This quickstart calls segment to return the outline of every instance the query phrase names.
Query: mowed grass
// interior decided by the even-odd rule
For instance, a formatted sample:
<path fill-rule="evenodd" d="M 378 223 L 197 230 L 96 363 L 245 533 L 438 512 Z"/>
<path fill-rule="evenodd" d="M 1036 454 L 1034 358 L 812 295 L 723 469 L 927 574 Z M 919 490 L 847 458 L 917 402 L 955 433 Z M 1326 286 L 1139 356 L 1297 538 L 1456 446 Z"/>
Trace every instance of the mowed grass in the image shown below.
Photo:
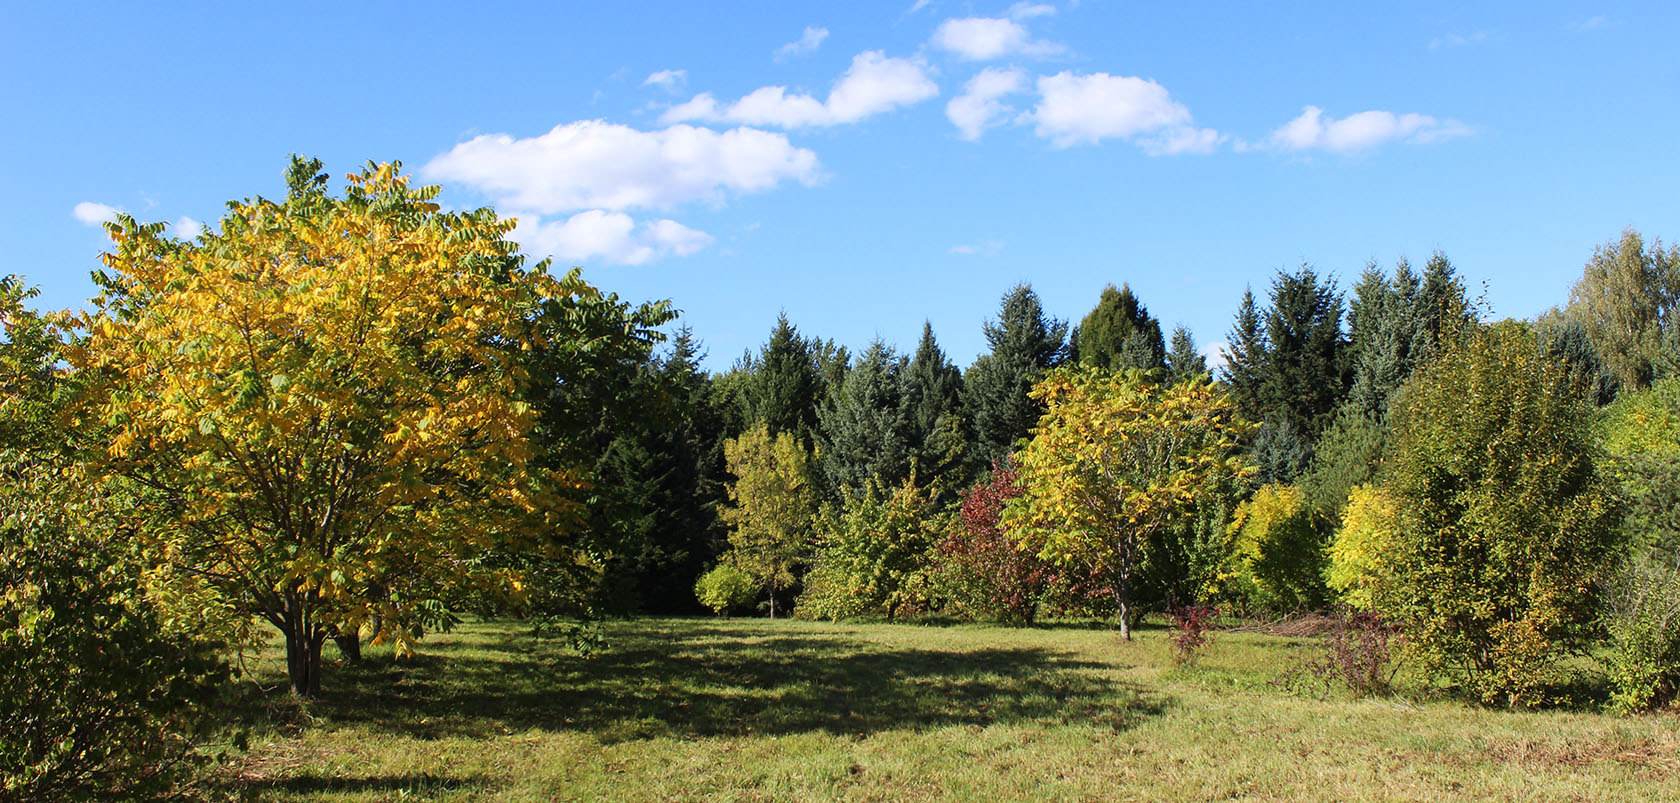
<path fill-rule="evenodd" d="M 1142 630 L 1131 644 L 1102 629 L 836 624 L 748 619 L 644 619 L 606 624 L 607 648 L 588 660 L 509 622 L 472 623 L 427 639 L 422 657 L 400 662 L 375 649 L 362 666 L 331 665 L 322 700 L 298 707 L 278 688 L 248 714 L 255 732 L 248 755 L 230 769 L 229 783 L 268 800 L 898 800 L 1529 799 L 1680 800 L 1680 720 L 1672 716 L 1629 718 L 1555 711 L 1512 713 L 1441 701 L 1314 699 L 1289 695 L 1269 684 L 1307 641 L 1249 633 L 1220 633 L 1193 669 L 1173 666 L 1166 630 Z M 254 666 L 260 681 L 279 688 L 284 664 L 272 650 Z"/>

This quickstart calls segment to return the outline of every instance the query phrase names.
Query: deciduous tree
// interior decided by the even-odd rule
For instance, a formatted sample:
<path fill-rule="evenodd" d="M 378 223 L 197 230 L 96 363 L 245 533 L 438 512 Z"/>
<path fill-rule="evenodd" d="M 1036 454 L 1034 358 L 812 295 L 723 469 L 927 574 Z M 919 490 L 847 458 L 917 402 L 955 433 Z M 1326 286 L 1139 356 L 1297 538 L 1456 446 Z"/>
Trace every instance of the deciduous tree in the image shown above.
<path fill-rule="evenodd" d="M 74 367 L 99 379 L 98 414 L 109 430 L 100 469 L 129 478 L 147 491 L 138 498 L 155 557 L 214 581 L 241 609 L 264 619 L 284 634 L 292 691 L 301 696 L 320 692 L 322 641 L 381 620 L 377 637 L 410 652 L 422 627 L 448 624 L 444 597 L 467 584 L 518 594 L 519 576 L 486 568 L 484 556 L 528 547 L 540 532 L 549 548 L 574 527 L 575 514 L 554 491 L 576 479 L 532 465 L 531 434 L 536 423 L 522 354 L 540 345 L 531 322 L 544 300 L 593 292 L 574 274 L 558 281 L 511 259 L 510 222 L 489 211 L 443 212 L 435 201 L 437 187 L 412 187 L 395 164 L 373 165 L 351 176 L 342 198 L 329 195 L 319 162 L 293 160 L 286 199 L 232 202 L 220 223 L 190 244 L 165 237 L 163 224 L 142 224 L 125 215 L 107 227 L 113 242 L 96 307 L 79 322 L 87 335 L 69 355 Z"/>
<path fill-rule="evenodd" d="M 1515 705 L 1536 703 L 1569 639 L 1593 614 L 1590 584 L 1615 553 L 1618 510 L 1610 485 L 1600 473 L 1598 453 L 1589 429 L 1590 403 L 1563 363 L 1547 356 L 1526 324 L 1510 322 L 1497 325 L 1450 347 L 1412 376 L 1394 412 L 1394 441 L 1382 481 L 1399 508 L 1399 531 L 1385 555 L 1384 583 L 1373 592 L 1380 612 L 1397 623 L 1434 668 L 1461 677 L 1481 700 Z"/>
<path fill-rule="evenodd" d="M 795 584 L 795 568 L 810 555 L 816 499 L 809 454 L 788 431 L 771 436 L 767 425 L 760 423 L 736 438 L 725 441 L 724 448 L 729 472 L 736 478 L 726 487 L 731 505 L 719 514 L 730 528 L 729 541 L 732 550 L 726 558 L 755 578 L 760 587 L 768 593 L 770 617 L 775 618 L 778 595 Z"/>
<path fill-rule="evenodd" d="M 1193 514 L 1196 502 L 1223 476 L 1247 471 L 1237 447 L 1248 431 L 1225 392 L 1210 383 L 1161 384 L 1138 370 L 1117 374 L 1087 368 L 1066 368 L 1050 373 L 1032 392 L 1047 408 L 1026 447 L 1016 455 L 1023 495 L 1008 506 L 1006 524 L 1025 535 L 1044 557 L 1062 563 L 1103 569 L 1110 574 L 1122 635 L 1129 640 L 1132 621 L 1132 575 L 1150 538 Z"/>

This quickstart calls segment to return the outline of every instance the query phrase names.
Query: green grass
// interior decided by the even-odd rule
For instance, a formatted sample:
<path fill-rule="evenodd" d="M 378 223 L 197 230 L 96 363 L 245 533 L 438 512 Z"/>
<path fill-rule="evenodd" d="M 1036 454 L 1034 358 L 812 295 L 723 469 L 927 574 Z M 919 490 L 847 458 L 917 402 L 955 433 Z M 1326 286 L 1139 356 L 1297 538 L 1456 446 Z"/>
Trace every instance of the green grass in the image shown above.
<path fill-rule="evenodd" d="M 362 666 L 331 665 L 321 700 L 299 707 L 284 696 L 280 655 L 264 653 L 254 674 L 274 691 L 247 715 L 254 730 L 250 753 L 230 769 L 230 784 L 268 800 L 575 800 L 1256 799 L 1680 799 L 1680 721 L 1671 716 L 1628 719 L 1560 711 L 1512 713 L 1437 701 L 1303 699 L 1270 686 L 1301 641 L 1256 634 L 1222 632 L 1193 669 L 1173 667 L 1165 630 L 1142 630 L 1130 645 L 1105 630 L 826 624 L 794 621 L 646 619 L 606 625 L 607 649 L 586 660 L 509 622 L 475 623 L 427 640 L 423 657 L 402 662 L 374 649 Z"/>

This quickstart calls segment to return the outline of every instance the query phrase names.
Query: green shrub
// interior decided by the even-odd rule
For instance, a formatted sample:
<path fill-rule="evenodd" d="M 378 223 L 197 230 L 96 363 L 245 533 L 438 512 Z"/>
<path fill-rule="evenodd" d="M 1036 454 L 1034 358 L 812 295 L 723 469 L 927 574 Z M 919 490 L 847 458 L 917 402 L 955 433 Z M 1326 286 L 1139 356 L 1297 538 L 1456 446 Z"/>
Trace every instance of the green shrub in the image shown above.
<path fill-rule="evenodd" d="M 1234 565 L 1229 584 L 1239 603 L 1253 610 L 1285 611 L 1322 604 L 1326 596 L 1323 575 L 1325 560 L 1324 529 L 1316 512 L 1307 504 L 1302 490 L 1296 486 L 1272 484 L 1261 487 L 1251 498 L 1237 507 L 1227 531 L 1232 537 L 1231 552 Z"/>
<path fill-rule="evenodd" d="M 1614 685 L 1613 704 L 1616 709 L 1629 712 L 1644 711 L 1673 703 L 1680 695 L 1680 566 L 1652 560 L 1647 556 L 1627 561 L 1605 588 L 1607 608 L 1604 624 L 1611 639 L 1610 674 Z"/>
<path fill-rule="evenodd" d="M 721 563 L 701 576 L 695 585 L 695 593 L 700 602 L 718 615 L 722 615 L 751 603 L 757 594 L 759 584 L 755 582 L 751 575 L 730 563 Z"/>
<path fill-rule="evenodd" d="M 799 617 L 836 619 L 862 615 L 878 615 L 890 618 L 922 612 L 929 608 L 930 575 L 935 562 L 935 548 L 945 534 L 950 517 L 936 509 L 935 491 L 918 489 L 910 479 L 883 496 L 870 481 L 862 492 L 848 497 L 840 514 L 827 513 L 819 523 L 821 548 L 795 611 Z"/>
<path fill-rule="evenodd" d="M 173 797 L 203 759 L 194 745 L 214 728 L 213 704 L 229 673 L 211 646 L 186 634 L 166 630 L 137 573 L 101 540 L 13 513 L 0 522 L 0 679 L 0 799 L 33 800 L 153 799 Z"/>
<path fill-rule="evenodd" d="M 1400 527 L 1386 556 L 1379 606 L 1436 676 L 1459 680 L 1484 703 L 1530 706 L 1544 701 L 1546 687 L 1558 681 L 1558 659 L 1584 644 L 1586 626 L 1594 619 L 1592 582 L 1616 555 L 1618 511 L 1610 484 L 1600 475 L 1598 451 L 1590 430 L 1591 400 L 1568 366 L 1545 353 L 1525 324 L 1504 322 L 1469 336 L 1413 375 L 1394 411 L 1394 441 L 1382 483 L 1398 502 Z"/>

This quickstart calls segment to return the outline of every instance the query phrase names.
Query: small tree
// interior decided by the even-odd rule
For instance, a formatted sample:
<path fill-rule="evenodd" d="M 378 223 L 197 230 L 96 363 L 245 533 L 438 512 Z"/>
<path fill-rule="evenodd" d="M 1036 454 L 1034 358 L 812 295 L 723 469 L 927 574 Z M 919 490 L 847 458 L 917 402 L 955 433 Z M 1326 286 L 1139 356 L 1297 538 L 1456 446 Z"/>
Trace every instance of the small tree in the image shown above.
<path fill-rule="evenodd" d="M 1151 537 L 1191 515 L 1199 498 L 1206 495 L 1220 476 L 1246 471 L 1237 447 L 1249 430 L 1224 392 L 1210 383 L 1198 382 L 1163 385 L 1149 373 L 1134 371 L 1117 374 L 1085 367 L 1055 370 L 1033 389 L 1033 397 L 1047 408 L 1027 445 L 1016 455 L 1023 495 L 1008 506 L 1005 525 L 1018 529 L 1047 559 L 1108 572 L 1123 637 L 1129 640 L 1135 612 L 1132 606 L 1132 576 Z"/>
<path fill-rule="evenodd" d="M 1370 611 L 1374 609 L 1373 589 L 1381 584 L 1385 558 L 1398 531 L 1398 510 L 1392 497 L 1381 489 L 1370 485 L 1360 485 L 1353 488 L 1343 509 L 1340 527 L 1330 548 L 1328 565 L 1325 576 L 1327 586 L 1340 597 L 1342 603 L 1358 611 Z"/>
<path fill-rule="evenodd" d="M 778 594 L 795 584 L 794 568 L 804 559 L 809 549 L 816 506 L 809 455 L 789 431 L 771 437 L 767 426 L 762 423 L 744 432 L 739 438 L 726 440 L 724 446 L 729 471 L 736 479 L 726 487 L 731 506 L 719 513 L 730 529 L 729 540 L 735 565 L 750 574 L 769 595 L 770 617 L 776 616 Z"/>
<path fill-rule="evenodd" d="M 929 602 L 929 576 L 934 563 L 934 548 L 946 529 L 947 516 L 937 509 L 935 491 L 918 487 L 912 476 L 885 493 L 869 481 L 863 490 L 848 495 L 841 510 L 820 516 L 820 551 L 799 601 L 799 616 L 837 619 L 859 615 L 882 615 L 889 619 L 925 610 Z"/>
<path fill-rule="evenodd" d="M 1376 591 L 1377 607 L 1437 671 L 1457 673 L 1483 701 L 1535 705 L 1559 655 L 1592 614 L 1591 582 L 1615 554 L 1617 511 L 1609 485 L 1600 475 L 1597 450 L 1589 427 L 1590 403 L 1563 363 L 1548 357 L 1525 324 L 1503 323 L 1468 337 L 1414 374 L 1395 409 L 1395 442 L 1383 481 L 1399 506 L 1399 531 L 1384 554 L 1383 584 Z"/>
<path fill-rule="evenodd" d="M 965 491 L 950 534 L 939 544 L 939 574 L 949 607 L 958 612 L 984 616 L 1015 624 L 1031 624 L 1037 615 L 1039 605 L 1054 569 L 1038 557 L 1035 550 L 1025 549 L 1002 526 L 1002 516 L 1009 502 L 1022 494 L 1014 468 L 1006 463 L 994 463 L 989 478 Z"/>

